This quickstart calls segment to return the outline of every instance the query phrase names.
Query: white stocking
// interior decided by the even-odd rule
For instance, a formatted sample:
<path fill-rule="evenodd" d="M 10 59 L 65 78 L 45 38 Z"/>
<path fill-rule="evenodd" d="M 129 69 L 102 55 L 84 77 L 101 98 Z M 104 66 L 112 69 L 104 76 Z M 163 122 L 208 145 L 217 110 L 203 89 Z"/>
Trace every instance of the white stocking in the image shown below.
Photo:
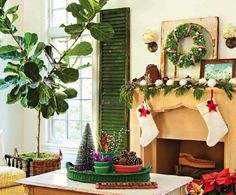
<path fill-rule="evenodd" d="M 157 136 L 159 132 L 159 131 L 155 123 L 151 114 L 150 109 L 148 105 L 145 100 L 145 102 L 136 109 L 137 116 L 142 130 L 142 132 L 140 140 L 140 144 L 144 147 L 151 143 L 153 139 L 155 139 Z"/>
<path fill-rule="evenodd" d="M 207 126 L 209 131 L 207 139 L 207 145 L 211 147 L 217 144 L 218 141 L 220 141 L 220 139 L 224 137 L 224 136 L 228 131 L 228 129 L 221 115 L 220 111 L 216 107 L 216 111 L 211 111 L 210 113 L 208 106 L 207 108 L 207 103 L 210 99 L 208 100 L 203 102 L 198 105 L 197 106 L 197 107 L 205 122 Z M 214 104 L 215 102 L 214 97 L 213 100 Z"/>

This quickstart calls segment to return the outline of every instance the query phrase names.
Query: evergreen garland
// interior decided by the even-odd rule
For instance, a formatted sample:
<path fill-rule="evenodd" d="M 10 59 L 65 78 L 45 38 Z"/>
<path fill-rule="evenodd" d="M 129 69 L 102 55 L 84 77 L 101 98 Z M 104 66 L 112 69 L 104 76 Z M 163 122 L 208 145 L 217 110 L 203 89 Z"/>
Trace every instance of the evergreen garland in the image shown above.
<path fill-rule="evenodd" d="M 93 166 L 94 164 L 92 154 L 95 150 L 93 138 L 90 125 L 91 124 L 87 123 L 85 129 L 83 133 L 82 139 L 76 159 L 75 165 L 75 169 L 79 171 L 89 170 L 93 170 Z"/>
<path fill-rule="evenodd" d="M 149 98 L 154 96 L 155 95 L 159 92 L 160 88 L 154 87 L 149 87 L 145 85 L 146 86 L 141 86 L 140 89 L 144 94 L 144 99 L 149 99 Z"/>
<path fill-rule="evenodd" d="M 137 87 L 133 84 L 126 83 L 128 84 L 123 85 L 120 90 L 120 102 L 122 102 L 126 103 L 128 108 L 131 108 L 132 107 L 133 99 L 133 95 L 134 89 Z"/>
<path fill-rule="evenodd" d="M 186 68 L 190 66 L 194 66 L 197 62 L 200 62 L 207 52 L 206 45 L 206 41 L 202 33 L 203 33 L 203 27 L 197 24 L 191 23 L 186 23 L 179 26 L 175 29 L 169 34 L 168 33 L 167 39 L 165 45 L 165 49 L 166 57 L 175 65 L 181 68 Z M 189 53 L 185 54 L 180 51 L 179 50 L 179 42 L 185 38 L 187 37 L 192 37 L 194 45 L 191 49 Z"/>
<path fill-rule="evenodd" d="M 234 90 L 233 85 L 229 85 L 226 81 L 224 81 L 219 83 L 218 82 L 217 87 L 224 90 L 230 100 L 234 99 L 233 98 L 232 92 L 234 92 Z"/>
<path fill-rule="evenodd" d="M 180 86 L 178 81 L 175 81 L 173 85 L 169 85 L 164 84 L 160 86 L 148 87 L 150 86 L 144 85 L 146 86 L 141 86 L 136 84 L 128 83 L 125 85 L 121 86 L 120 100 L 127 103 L 128 108 L 132 108 L 134 90 L 136 89 L 140 89 L 144 94 L 144 99 L 149 99 L 154 96 L 160 91 L 163 90 L 164 96 L 168 95 L 171 91 L 175 91 L 176 96 L 180 96 L 186 94 L 189 90 L 193 89 L 193 96 L 196 100 L 200 100 L 204 93 L 206 88 L 208 87 L 207 84 L 199 84 L 199 83 L 195 81 L 189 80 L 186 85 L 182 86 Z M 227 96 L 232 101 L 234 89 L 232 84 L 227 81 L 218 81 L 216 86 L 214 87 L 224 90 Z"/>
<path fill-rule="evenodd" d="M 196 100 L 200 100 L 203 94 L 206 87 L 206 85 L 198 84 L 197 84 L 193 86 L 194 92 L 193 91 L 193 96 L 194 96 Z"/>

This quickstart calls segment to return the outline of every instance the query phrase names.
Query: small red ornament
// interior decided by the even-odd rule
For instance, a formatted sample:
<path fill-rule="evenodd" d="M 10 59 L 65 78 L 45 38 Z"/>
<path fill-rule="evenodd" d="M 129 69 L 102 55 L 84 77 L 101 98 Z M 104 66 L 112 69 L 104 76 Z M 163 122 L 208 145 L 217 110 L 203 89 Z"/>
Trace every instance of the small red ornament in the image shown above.
<path fill-rule="evenodd" d="M 207 101 L 207 105 L 205 105 L 209 108 L 209 112 L 213 112 L 211 111 L 217 112 L 217 109 L 216 111 L 218 104 L 215 104 L 213 100 L 214 94 L 214 92 L 212 88 L 211 90 L 211 97 L 209 101 Z"/>
<path fill-rule="evenodd" d="M 150 114 L 150 111 L 143 106 L 137 110 L 140 112 L 140 117 L 144 116 L 145 117 Z"/>
<path fill-rule="evenodd" d="M 170 79 L 166 76 L 162 78 L 163 83 L 166 84 L 166 82 Z"/>
<path fill-rule="evenodd" d="M 219 104 L 215 104 L 213 100 L 209 100 L 208 102 L 207 100 L 207 105 L 205 105 L 209 108 L 209 112 L 215 111 L 216 112 L 218 111 L 216 110 L 218 105 Z"/>

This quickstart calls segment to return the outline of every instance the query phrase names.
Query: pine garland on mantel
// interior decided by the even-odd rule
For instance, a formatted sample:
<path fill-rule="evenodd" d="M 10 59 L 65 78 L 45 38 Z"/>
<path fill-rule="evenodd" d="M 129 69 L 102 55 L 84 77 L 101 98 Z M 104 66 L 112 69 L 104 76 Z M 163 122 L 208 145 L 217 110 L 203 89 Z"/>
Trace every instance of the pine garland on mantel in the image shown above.
<path fill-rule="evenodd" d="M 216 80 L 211 80 L 213 81 L 213 85 L 209 84 L 210 79 L 208 82 L 203 78 L 198 81 L 194 80 L 185 80 L 185 79 L 178 81 L 170 80 L 168 80 L 172 82 L 163 83 L 159 80 L 160 82 L 154 86 L 149 86 L 145 84 L 128 83 L 122 86 L 120 92 L 120 101 L 126 103 L 126 104 L 128 108 L 132 108 L 134 90 L 136 89 L 140 89 L 144 94 L 144 99 L 148 99 L 147 100 L 151 97 L 155 96 L 156 94 L 162 90 L 165 96 L 171 92 L 174 91 L 177 97 L 186 94 L 191 88 L 193 91 L 193 96 L 196 100 L 200 100 L 202 97 L 205 91 L 209 86 L 224 90 L 227 96 L 232 101 L 235 84 L 229 80 L 225 80 L 217 81 L 214 86 L 214 82 Z M 236 79 L 234 79 L 234 82 L 236 82 Z"/>

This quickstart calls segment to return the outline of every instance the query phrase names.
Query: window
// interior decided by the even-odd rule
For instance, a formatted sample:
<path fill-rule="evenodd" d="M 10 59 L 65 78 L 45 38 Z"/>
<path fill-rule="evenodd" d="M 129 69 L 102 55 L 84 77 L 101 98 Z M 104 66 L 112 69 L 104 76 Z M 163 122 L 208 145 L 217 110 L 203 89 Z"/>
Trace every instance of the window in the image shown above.
<path fill-rule="evenodd" d="M 93 93 L 93 81 L 92 77 L 93 71 L 93 66 L 88 67 L 80 70 L 80 75 L 79 80 L 75 83 L 69 84 L 69 86 L 75 88 L 78 92 L 78 97 L 71 100 L 68 100 L 69 108 L 66 114 L 60 115 L 54 115 L 49 123 L 48 140 L 49 143 L 56 144 L 71 145 L 72 142 L 78 144 L 82 136 L 82 132 L 85 127 L 86 123 L 92 123 L 94 118 L 92 115 L 92 111 L 94 106 Z M 59 27 L 62 23 L 67 24 L 73 23 L 74 19 L 72 15 L 66 12 L 66 6 L 73 1 L 70 0 L 51 0 L 49 8 L 49 40 L 61 53 L 70 46 L 73 41 L 66 42 L 68 38 L 66 33 L 61 29 Z M 76 59 L 72 59 L 71 63 L 73 67 L 77 67 L 88 63 L 92 64 L 93 60 L 93 56 L 91 55 Z M 92 37 L 88 34 L 84 33 L 81 37 L 79 41 L 87 41 L 92 43 Z M 55 52 L 55 57 L 60 57 L 59 53 Z"/>

